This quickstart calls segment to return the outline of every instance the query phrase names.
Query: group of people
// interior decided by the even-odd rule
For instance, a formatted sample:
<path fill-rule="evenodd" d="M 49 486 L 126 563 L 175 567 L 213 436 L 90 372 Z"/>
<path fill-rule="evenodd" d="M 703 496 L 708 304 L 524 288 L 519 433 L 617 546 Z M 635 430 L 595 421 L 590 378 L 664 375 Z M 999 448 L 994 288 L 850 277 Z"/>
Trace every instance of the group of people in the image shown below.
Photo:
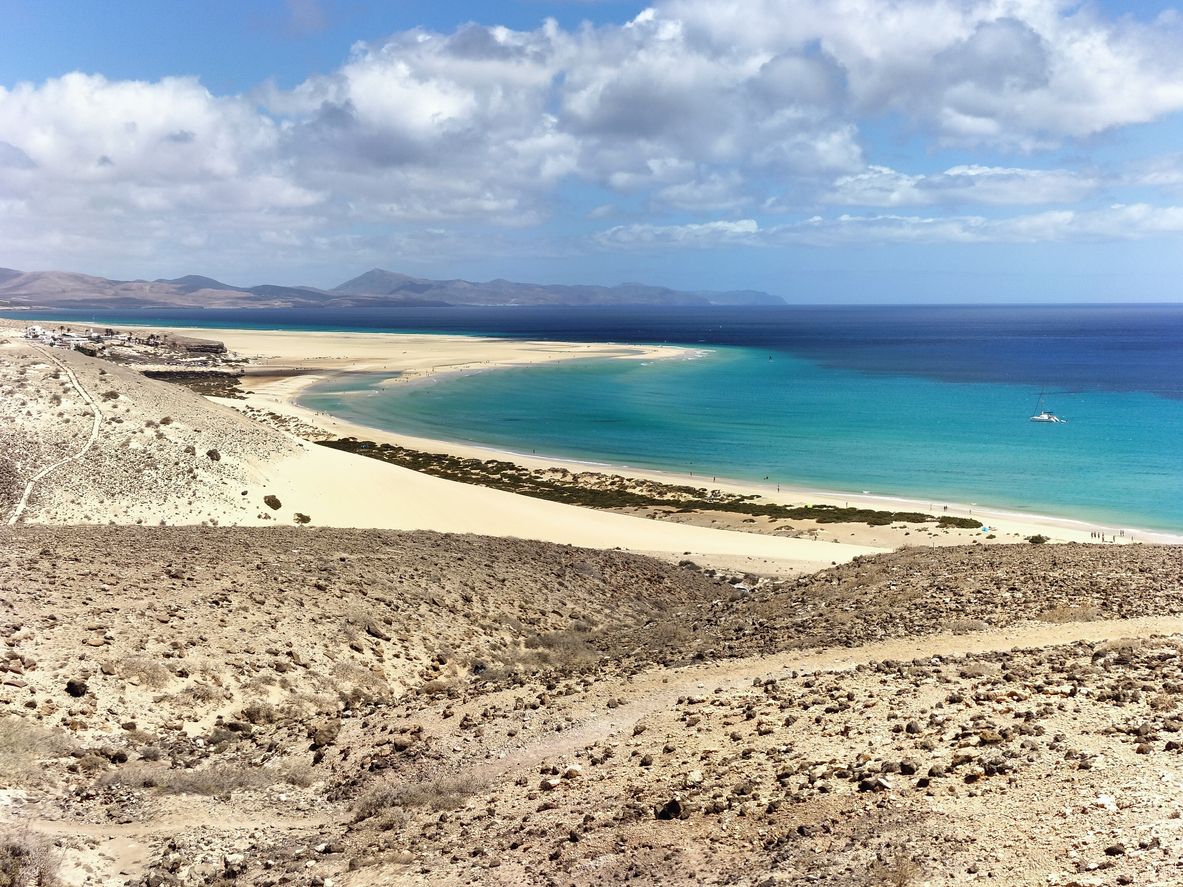
<path fill-rule="evenodd" d="M 1102 542 L 1107 541 L 1105 533 L 1100 531 L 1091 531 L 1090 535 L 1092 539 L 1097 539 Z M 1124 537 L 1124 530 L 1122 530 L 1118 533 L 1112 534 L 1108 541 L 1115 542 L 1119 535 Z"/>

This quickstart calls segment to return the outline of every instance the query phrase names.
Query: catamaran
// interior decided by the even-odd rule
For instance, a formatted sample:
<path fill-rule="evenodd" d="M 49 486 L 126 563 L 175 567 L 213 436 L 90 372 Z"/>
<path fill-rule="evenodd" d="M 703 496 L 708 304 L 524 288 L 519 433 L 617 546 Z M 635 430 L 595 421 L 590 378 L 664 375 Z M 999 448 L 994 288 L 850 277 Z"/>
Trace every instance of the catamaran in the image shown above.
<path fill-rule="evenodd" d="M 1066 424 L 1067 420 L 1060 417 L 1050 410 L 1043 407 L 1044 393 L 1041 391 L 1035 414 L 1030 417 L 1030 421 L 1034 422 L 1047 423 Z"/>

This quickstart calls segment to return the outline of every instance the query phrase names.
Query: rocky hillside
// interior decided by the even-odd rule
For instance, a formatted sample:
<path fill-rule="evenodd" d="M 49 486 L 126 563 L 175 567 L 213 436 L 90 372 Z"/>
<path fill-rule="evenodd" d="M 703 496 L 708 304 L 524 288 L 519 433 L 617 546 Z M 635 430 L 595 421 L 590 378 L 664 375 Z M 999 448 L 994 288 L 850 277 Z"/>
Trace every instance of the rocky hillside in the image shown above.
<path fill-rule="evenodd" d="M 190 884 L 679 884 L 1173 884 L 1183 852 L 1176 783 L 1183 779 L 1183 659 L 1179 549 L 1052 546 L 912 550 L 856 562 L 783 587 L 612 552 L 476 537 L 302 528 L 21 527 L 0 532 L 0 865 L 53 868 L 67 883 Z"/>

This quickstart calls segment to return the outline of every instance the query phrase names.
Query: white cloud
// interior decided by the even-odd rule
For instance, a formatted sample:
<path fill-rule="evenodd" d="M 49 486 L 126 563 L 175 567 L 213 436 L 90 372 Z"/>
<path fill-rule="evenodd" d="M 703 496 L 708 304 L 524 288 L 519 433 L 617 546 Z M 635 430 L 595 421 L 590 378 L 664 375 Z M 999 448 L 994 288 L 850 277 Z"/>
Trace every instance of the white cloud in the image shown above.
<path fill-rule="evenodd" d="M 1079 202 L 1132 187 L 1176 191 L 1183 185 L 1178 158 L 1111 176 L 1013 156 L 1058 145 L 1087 151 L 1090 136 L 1183 111 L 1183 21 L 1164 14 L 1148 25 L 1059 0 L 661 0 L 628 23 L 565 29 L 551 20 L 530 32 L 470 23 L 447 35 L 413 28 L 354 48 L 338 68 L 285 90 L 266 83 L 247 96 L 214 96 L 192 76 L 140 83 L 74 73 L 40 83 L 0 87 L 0 202 L 0 239 L 11 253 L 62 266 L 121 250 L 131 238 L 140 253 L 183 265 L 182 241 L 210 256 L 289 248 L 314 257 L 374 228 L 409 237 L 419 225 L 530 227 L 548 220 L 567 181 L 625 195 L 648 212 L 648 223 L 605 231 L 600 245 L 645 240 L 696 245 L 719 237 L 766 242 L 777 228 L 743 229 L 744 222 L 704 222 L 704 216 L 836 205 L 855 207 L 1049 207 L 1053 213 L 1016 216 L 1009 236 L 1085 236 L 1091 216 Z M 935 212 L 932 217 L 854 215 L 832 227 L 844 237 L 977 239 L 1004 236 L 997 223 Z M 883 136 L 866 134 L 901 119 L 924 150 L 956 144 L 970 161 L 924 174 L 899 172 L 875 155 L 891 149 Z M 293 0 L 289 8 L 312 31 L 323 22 L 319 3 Z M 1123 216 L 1139 232 L 1150 232 L 1153 218 L 1172 230 L 1167 209 Z M 1126 236 L 1097 223 L 1093 236 Z M 589 203 L 610 204 L 614 197 L 595 193 Z"/>
<path fill-rule="evenodd" d="M 1183 207 L 1116 204 L 1103 209 L 1087 211 L 1055 210 L 996 219 L 979 216 L 856 215 L 844 214 L 832 217 L 815 216 L 797 223 L 761 228 L 754 220 L 724 221 L 665 226 L 637 224 L 612 228 L 594 235 L 593 242 L 600 246 L 659 249 L 684 247 L 711 248 L 734 245 L 769 247 L 796 245 L 828 247 L 862 244 L 894 244 L 1087 242 L 1142 239 L 1183 234 Z"/>
<path fill-rule="evenodd" d="M 1085 242 L 1144 239 L 1183 234 L 1183 207 L 1116 204 L 1102 209 L 1081 211 L 1059 209 L 995 219 L 979 216 L 928 217 L 887 215 L 865 216 L 843 215 L 833 219 L 814 219 L 801 224 L 778 227 L 767 232 L 767 243 L 805 243 L 828 246 L 852 243 L 1004 243 Z"/>
<path fill-rule="evenodd" d="M 1134 187 L 1155 189 L 1175 194 L 1183 192 L 1183 154 L 1171 154 L 1148 159 L 1133 165 L 1122 179 L 1122 184 Z"/>
<path fill-rule="evenodd" d="M 672 0 L 660 7 L 663 15 L 682 22 L 695 41 L 718 53 L 779 54 L 815 44 L 844 71 L 848 100 L 862 113 L 896 112 L 932 130 L 939 139 L 955 143 L 1031 149 L 1067 138 L 1088 136 L 1113 127 L 1148 121 L 1183 108 L 1183 85 L 1179 49 L 1183 28 L 1178 16 L 1162 16 L 1147 25 L 1128 18 L 1108 21 L 1090 7 L 1050 0 L 915 0 L 911 2 L 868 2 L 864 0 L 833 0 L 822 15 L 813 0 Z"/>
<path fill-rule="evenodd" d="M 737 171 L 725 173 L 710 172 L 698 178 L 665 186 L 654 193 L 655 200 L 660 205 L 674 209 L 696 211 L 719 211 L 736 209 L 752 202 L 743 192 L 743 179 Z"/>
<path fill-rule="evenodd" d="M 952 166 L 941 173 L 908 175 L 886 167 L 873 165 L 862 172 L 837 178 L 832 189 L 823 199 L 828 203 L 863 206 L 881 206 L 885 207 L 972 203 L 987 205 L 1010 206 L 1076 202 L 1098 190 L 1103 183 L 1095 177 L 1061 169 L 1048 170 L 971 165 Z"/>
<path fill-rule="evenodd" d="M 596 243 L 605 247 L 647 247 L 651 246 L 704 247 L 716 247 L 724 244 L 755 243 L 760 232 L 757 222 L 751 219 L 733 221 L 716 221 L 705 223 L 663 226 L 640 224 L 613 227 L 597 234 L 593 238 Z"/>

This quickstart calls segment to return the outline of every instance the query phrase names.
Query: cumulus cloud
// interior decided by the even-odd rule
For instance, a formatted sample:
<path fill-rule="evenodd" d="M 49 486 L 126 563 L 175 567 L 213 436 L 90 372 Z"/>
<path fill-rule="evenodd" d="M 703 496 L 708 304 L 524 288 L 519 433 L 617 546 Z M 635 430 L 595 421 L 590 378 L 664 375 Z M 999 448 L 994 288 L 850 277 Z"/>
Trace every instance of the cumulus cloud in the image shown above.
<path fill-rule="evenodd" d="M 700 43 L 719 53 L 742 51 L 770 56 L 813 44 L 844 71 L 847 100 L 862 113 L 896 112 L 932 131 L 937 138 L 954 143 L 1031 149 L 1068 138 L 1090 135 L 1113 127 L 1153 120 L 1183 107 L 1183 91 L 1178 48 L 1183 26 L 1178 16 L 1161 16 L 1152 23 L 1104 18 L 1090 6 L 1043 0 L 928 0 L 924 2 L 877 2 L 834 0 L 820 16 L 812 0 L 674 0 L 661 7 L 663 15 L 679 22 Z"/>
<path fill-rule="evenodd" d="M 471 23 L 445 34 L 416 28 L 355 46 L 339 67 L 285 90 L 267 83 L 242 96 L 216 96 L 191 76 L 135 83 L 79 73 L 0 89 L 0 198 L 8 210 L 0 220 L 0 239 L 51 253 L 76 248 L 111 251 L 135 236 L 137 250 L 176 257 L 182 240 L 206 252 L 292 249 L 308 257 L 328 252 L 378 225 L 392 237 L 423 225 L 509 229 L 537 226 L 552 217 L 567 181 L 596 192 L 577 215 L 594 218 L 621 199 L 645 208 L 647 224 L 603 232 L 599 246 L 642 241 L 699 245 L 714 238 L 767 239 L 775 229 L 751 220 L 704 221 L 704 217 L 807 210 L 832 205 L 875 208 L 1043 206 L 1072 214 L 1071 224 L 1026 217 L 1030 232 L 1083 231 L 1081 202 L 1120 187 L 1178 188 L 1178 162 L 1104 177 L 1088 169 L 1024 160 L 1029 155 L 1183 110 L 1183 27 L 1178 16 L 1108 18 L 1092 7 L 1047 0 L 837 0 L 822 8 L 813 0 L 661 0 L 629 22 L 565 29 L 551 20 L 530 31 Z M 899 123 L 925 149 L 956 146 L 974 160 L 924 173 L 902 172 L 880 161 L 884 137 L 867 134 Z M 943 231 L 948 239 L 980 237 L 994 222 L 867 215 L 847 218 L 834 229 L 889 240 L 891 231 Z M 319 3 L 288 4 L 306 31 L 323 25 Z M 462 237 L 434 241 L 455 249 Z"/>

